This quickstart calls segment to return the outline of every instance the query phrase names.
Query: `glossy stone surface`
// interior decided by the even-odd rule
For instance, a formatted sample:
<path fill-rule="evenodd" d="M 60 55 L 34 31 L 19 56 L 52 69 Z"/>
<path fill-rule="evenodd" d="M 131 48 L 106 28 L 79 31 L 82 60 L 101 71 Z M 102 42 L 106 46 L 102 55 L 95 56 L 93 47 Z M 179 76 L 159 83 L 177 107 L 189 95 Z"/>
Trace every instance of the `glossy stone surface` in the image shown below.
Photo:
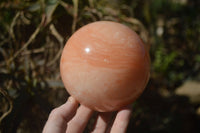
<path fill-rule="evenodd" d="M 66 44 L 63 51 L 60 64 L 61 76 L 65 86 L 68 92 L 80 102 L 80 103 L 100 112 L 114 111 L 119 109 L 133 102 L 143 91 L 148 81 L 149 77 L 149 72 L 150 62 L 148 52 L 145 48 L 144 44 L 136 33 L 129 28 L 121 24 L 113 22 L 107 21 L 99 21 L 87 25 L 81 28 L 72 35 Z"/>

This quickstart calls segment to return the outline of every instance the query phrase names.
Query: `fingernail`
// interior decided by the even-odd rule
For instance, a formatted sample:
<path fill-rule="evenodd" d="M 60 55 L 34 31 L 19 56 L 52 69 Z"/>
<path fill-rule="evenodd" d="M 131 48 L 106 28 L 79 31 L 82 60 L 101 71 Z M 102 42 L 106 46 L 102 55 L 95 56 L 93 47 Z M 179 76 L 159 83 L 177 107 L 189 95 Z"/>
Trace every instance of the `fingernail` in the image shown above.
<path fill-rule="evenodd" d="M 67 101 L 68 102 L 75 103 L 77 101 L 71 96 L 70 96 Z"/>

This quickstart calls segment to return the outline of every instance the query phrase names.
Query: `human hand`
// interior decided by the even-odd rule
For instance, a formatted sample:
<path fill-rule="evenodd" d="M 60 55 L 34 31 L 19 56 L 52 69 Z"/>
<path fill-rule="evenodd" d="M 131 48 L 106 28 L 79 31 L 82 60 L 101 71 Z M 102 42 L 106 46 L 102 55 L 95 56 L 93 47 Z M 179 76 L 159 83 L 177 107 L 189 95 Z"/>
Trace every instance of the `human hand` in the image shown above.
<path fill-rule="evenodd" d="M 69 97 L 68 101 L 64 104 L 59 107 L 52 110 L 46 123 L 43 130 L 43 133 L 79 133 L 83 132 L 89 120 L 94 112 L 94 111 L 83 105 L 77 106 L 79 105 L 77 101 L 72 97 Z M 114 133 L 125 133 L 129 122 L 129 119 L 131 114 L 131 110 L 130 106 L 125 108 L 118 111 L 114 120 L 112 124 L 110 124 L 110 122 L 112 118 L 113 113 L 112 112 L 100 113 L 98 115 L 92 131 L 90 132 L 95 133 L 103 133 L 107 132 Z"/>

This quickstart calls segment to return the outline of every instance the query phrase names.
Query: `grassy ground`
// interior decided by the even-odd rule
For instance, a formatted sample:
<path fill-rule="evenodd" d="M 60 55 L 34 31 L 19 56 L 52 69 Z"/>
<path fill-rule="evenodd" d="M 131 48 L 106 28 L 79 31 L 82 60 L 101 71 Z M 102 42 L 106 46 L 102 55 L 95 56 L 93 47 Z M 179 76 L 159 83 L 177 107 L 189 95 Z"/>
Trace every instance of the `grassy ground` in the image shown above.
<path fill-rule="evenodd" d="M 129 126 L 128 132 L 141 133 L 149 132 L 150 133 L 180 133 L 196 133 L 200 132 L 200 113 L 198 113 L 200 106 L 200 102 L 191 102 L 187 96 L 180 96 L 176 94 L 176 89 L 188 80 L 194 80 L 199 83 L 200 77 L 200 7 L 200 2 L 197 0 L 71 0 L 1 0 L 0 3 L 0 99 L 0 132 L 4 133 L 41 132 L 45 122 L 51 109 L 65 102 L 68 96 L 61 81 L 59 71 L 59 61 L 62 49 L 65 43 L 72 33 L 82 26 L 93 21 L 104 20 L 109 20 L 119 22 L 128 26 L 137 32 L 150 49 L 151 63 L 151 78 L 146 90 L 143 94 L 134 104 L 134 109 Z"/>

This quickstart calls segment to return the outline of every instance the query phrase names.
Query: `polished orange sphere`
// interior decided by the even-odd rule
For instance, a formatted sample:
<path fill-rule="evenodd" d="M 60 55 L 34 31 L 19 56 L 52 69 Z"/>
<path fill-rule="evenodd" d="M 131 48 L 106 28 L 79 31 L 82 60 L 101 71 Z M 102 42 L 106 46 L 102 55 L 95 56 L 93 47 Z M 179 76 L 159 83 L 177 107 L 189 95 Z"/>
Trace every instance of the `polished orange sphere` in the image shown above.
<path fill-rule="evenodd" d="M 70 37 L 65 46 L 61 58 L 60 67 L 61 75 L 64 85 L 69 93 L 78 101 L 82 104 L 94 110 L 102 112 L 115 111 L 135 101 L 138 97 L 143 91 L 147 83 L 149 78 L 150 62 L 148 52 L 139 36 L 136 33 L 126 26 L 115 22 L 105 21 L 98 21 L 84 26 L 77 31 Z"/>

